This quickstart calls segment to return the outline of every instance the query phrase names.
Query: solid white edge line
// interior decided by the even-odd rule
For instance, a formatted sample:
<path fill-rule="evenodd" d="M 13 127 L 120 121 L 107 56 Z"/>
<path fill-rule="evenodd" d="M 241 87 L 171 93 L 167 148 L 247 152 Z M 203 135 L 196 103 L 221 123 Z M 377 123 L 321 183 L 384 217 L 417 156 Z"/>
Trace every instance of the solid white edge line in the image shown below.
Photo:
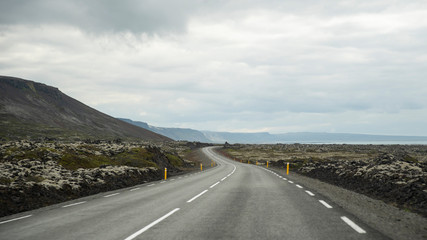
<path fill-rule="evenodd" d="M 367 232 L 365 230 L 361 228 L 356 224 L 352 221 L 346 217 L 344 216 L 342 216 L 341 219 L 351 227 L 357 232 L 362 234 Z"/>
<path fill-rule="evenodd" d="M 303 188 L 303 187 L 297 184 L 295 185 L 299 188 Z"/>
<path fill-rule="evenodd" d="M 145 227 L 131 235 L 124 240 L 131 240 L 138 236 L 149 229 L 162 221 L 173 214 L 179 210 L 181 209 L 179 208 L 175 208 L 175 209 L 171 211 L 165 215 L 151 223 Z"/>
<path fill-rule="evenodd" d="M 67 205 L 61 207 L 65 208 L 78 205 L 85 203 L 87 202 L 85 201 L 81 201 L 83 202 L 79 202 Z"/>
<path fill-rule="evenodd" d="M 146 187 L 149 187 L 154 186 L 156 184 L 151 184 Z"/>
<path fill-rule="evenodd" d="M 311 192 L 307 190 L 305 192 L 311 196 L 315 196 L 316 195 Z"/>
<path fill-rule="evenodd" d="M 209 190 L 204 190 L 204 191 L 200 193 L 194 197 L 187 201 L 187 203 L 190 203 L 202 195 L 208 191 Z"/>
<path fill-rule="evenodd" d="M 225 177 L 220 180 L 223 181 L 228 177 Z"/>
<path fill-rule="evenodd" d="M 114 196 L 119 194 L 121 193 L 115 193 L 113 194 L 112 194 L 104 196 L 106 198 Z"/>
<path fill-rule="evenodd" d="M 212 188 L 219 184 L 220 182 L 219 181 L 214 184 L 209 187 Z"/>
<path fill-rule="evenodd" d="M 129 191 L 135 191 L 141 189 L 139 188 L 134 188 Z"/>
<path fill-rule="evenodd" d="M 333 207 L 324 201 L 323 200 L 319 200 L 319 202 L 323 204 L 326 208 L 333 208 Z"/>
<path fill-rule="evenodd" d="M 30 217 L 33 215 L 27 215 L 25 216 L 16 218 L 0 222 L 0 224 L 2 224 L 18 220 Z"/>

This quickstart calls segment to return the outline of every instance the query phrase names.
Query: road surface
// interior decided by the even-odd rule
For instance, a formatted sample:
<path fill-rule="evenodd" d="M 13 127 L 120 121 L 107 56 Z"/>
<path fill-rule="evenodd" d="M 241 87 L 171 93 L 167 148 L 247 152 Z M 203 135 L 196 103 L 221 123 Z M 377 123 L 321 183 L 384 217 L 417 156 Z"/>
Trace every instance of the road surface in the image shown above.
<path fill-rule="evenodd" d="M 355 217 L 316 193 L 315 189 L 309 189 L 264 167 L 239 163 L 218 155 L 210 148 L 204 148 L 203 152 L 217 163 L 216 167 L 200 172 L 170 178 L 165 181 L 159 181 L 79 199 L 45 208 L 6 217 L 0 219 L 0 239 L 108 239 L 121 240 L 144 239 L 388 239 L 383 235 L 366 225 Z"/>

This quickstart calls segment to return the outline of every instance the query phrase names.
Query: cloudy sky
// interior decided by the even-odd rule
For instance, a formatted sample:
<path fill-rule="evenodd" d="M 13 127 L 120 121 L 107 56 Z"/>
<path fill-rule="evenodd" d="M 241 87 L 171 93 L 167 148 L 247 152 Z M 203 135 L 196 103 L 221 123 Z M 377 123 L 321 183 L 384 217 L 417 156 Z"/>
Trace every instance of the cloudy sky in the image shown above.
<path fill-rule="evenodd" d="M 63 92 L 109 115 L 147 122 L 152 126 L 181 127 L 203 130 L 245 132 L 267 131 L 273 133 L 298 132 L 336 132 L 399 135 L 427 135 L 427 1 L 363 0 L 304 0 L 300 1 L 288 0 L 183 0 L 177 1 L 147 0 L 109 1 L 79 0 L 69 1 L 53 0 L 0 0 L 0 74 L 24 78 L 57 87 Z"/>

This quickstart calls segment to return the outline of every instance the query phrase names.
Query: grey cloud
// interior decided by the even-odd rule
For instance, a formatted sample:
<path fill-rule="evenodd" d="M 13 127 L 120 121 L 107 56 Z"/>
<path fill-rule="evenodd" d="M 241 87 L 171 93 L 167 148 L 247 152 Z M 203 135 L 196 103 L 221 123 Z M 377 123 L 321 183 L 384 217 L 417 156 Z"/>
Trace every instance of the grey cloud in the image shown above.
<path fill-rule="evenodd" d="M 130 0 L 119 1 L 111 0 L 100 1 L 92 0 L 77 0 L 73 1 L 59 0 L 2 0 L 0 3 L 0 24 L 63 24 L 75 26 L 81 29 L 92 32 L 119 31 L 129 31 L 138 33 L 145 32 L 149 33 L 158 32 L 179 32 L 184 31 L 189 14 L 194 11 L 193 2 L 198 2 L 189 0 L 179 1 Z"/>

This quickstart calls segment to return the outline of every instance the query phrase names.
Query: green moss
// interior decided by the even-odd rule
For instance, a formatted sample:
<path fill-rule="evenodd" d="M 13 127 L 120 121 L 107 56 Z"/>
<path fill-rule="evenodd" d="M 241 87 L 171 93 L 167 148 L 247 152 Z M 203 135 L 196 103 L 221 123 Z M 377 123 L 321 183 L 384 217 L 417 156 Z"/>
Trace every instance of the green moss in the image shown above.
<path fill-rule="evenodd" d="M 418 160 L 415 158 L 408 155 L 407 154 L 404 158 L 404 161 L 414 163 L 418 163 Z"/>
<path fill-rule="evenodd" d="M 4 177 L 0 177 L 0 184 L 3 185 L 10 185 L 13 181 L 13 179 Z"/>
<path fill-rule="evenodd" d="M 38 183 L 43 181 L 44 180 L 46 179 L 42 177 L 37 175 L 38 176 L 29 176 L 25 178 L 25 181 L 30 182 L 30 181 Z"/>
<path fill-rule="evenodd" d="M 58 162 L 61 165 L 65 168 L 71 170 L 75 170 L 79 168 L 94 168 L 99 167 L 103 165 L 115 165 L 113 161 L 109 158 L 105 156 L 99 155 L 81 155 L 76 153 L 70 152 L 68 152 L 64 154 Z"/>
<path fill-rule="evenodd" d="M 154 154 L 150 152 L 149 152 L 144 148 L 133 148 L 128 151 L 123 153 L 121 153 L 115 156 L 114 157 L 116 164 L 121 165 L 123 165 L 135 167 L 154 167 L 158 168 L 157 164 L 153 162 Z"/>
<path fill-rule="evenodd" d="M 169 161 L 173 166 L 178 167 L 182 167 L 183 165 L 183 160 L 177 156 L 170 154 L 166 154 L 167 157 Z"/>

